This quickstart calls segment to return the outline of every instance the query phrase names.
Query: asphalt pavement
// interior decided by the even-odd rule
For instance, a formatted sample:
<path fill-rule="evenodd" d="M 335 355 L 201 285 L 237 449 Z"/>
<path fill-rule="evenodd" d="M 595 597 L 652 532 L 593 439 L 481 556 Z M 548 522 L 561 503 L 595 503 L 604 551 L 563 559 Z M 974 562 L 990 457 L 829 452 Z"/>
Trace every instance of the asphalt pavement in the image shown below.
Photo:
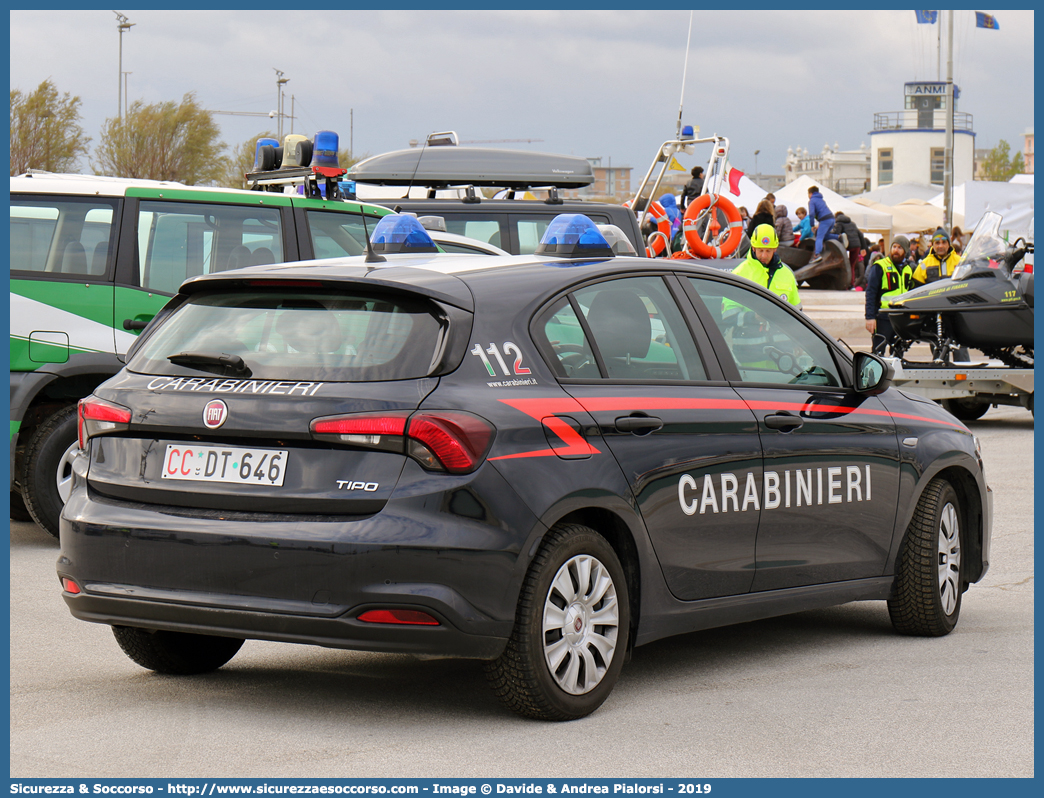
<path fill-rule="evenodd" d="M 503 709 L 486 684 L 479 661 L 430 660 L 251 641 L 219 672 L 197 677 L 164 677 L 141 669 L 123 655 L 107 627 L 73 620 L 62 601 L 54 567 L 59 544 L 30 523 L 11 523 L 11 689 L 10 772 L 12 777 L 268 778 L 283 777 L 774 777 L 1030 777 L 1034 776 L 1033 591 L 1034 452 L 1032 415 L 1021 408 L 995 408 L 971 426 L 982 442 L 988 478 L 996 494 L 991 567 L 983 582 L 968 589 L 957 631 L 937 639 L 900 637 L 891 630 L 885 602 L 867 602 L 675 637 L 637 649 L 609 700 L 590 717 L 561 725 L 522 720 Z"/>

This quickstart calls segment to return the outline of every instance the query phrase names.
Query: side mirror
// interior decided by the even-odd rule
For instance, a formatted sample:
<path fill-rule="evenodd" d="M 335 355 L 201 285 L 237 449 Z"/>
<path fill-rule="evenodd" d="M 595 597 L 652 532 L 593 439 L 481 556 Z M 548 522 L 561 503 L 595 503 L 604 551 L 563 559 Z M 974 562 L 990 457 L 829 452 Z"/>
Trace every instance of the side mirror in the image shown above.
<path fill-rule="evenodd" d="M 869 395 L 879 395 L 889 388 L 895 371 L 881 358 L 875 355 L 864 352 L 856 352 L 853 368 L 853 382 L 856 392 Z"/>

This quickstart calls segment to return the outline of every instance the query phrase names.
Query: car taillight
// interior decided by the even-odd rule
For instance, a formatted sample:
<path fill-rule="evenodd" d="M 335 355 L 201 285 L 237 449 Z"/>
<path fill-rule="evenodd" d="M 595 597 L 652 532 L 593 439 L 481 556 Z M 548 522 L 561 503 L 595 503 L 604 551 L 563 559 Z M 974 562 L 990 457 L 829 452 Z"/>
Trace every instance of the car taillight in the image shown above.
<path fill-rule="evenodd" d="M 320 418 L 311 421 L 310 430 L 313 437 L 320 440 L 406 454 L 415 459 L 426 469 L 460 474 L 473 472 L 483 461 L 493 437 L 494 427 L 482 418 L 463 411 L 426 411 L 411 415 L 408 411 L 381 414 L 369 413 Z"/>
<path fill-rule="evenodd" d="M 129 409 L 93 396 L 80 400 L 78 405 L 77 420 L 78 442 L 81 449 L 85 449 L 87 442 L 91 437 L 110 432 L 126 429 L 130 422 L 132 413 Z"/>
<path fill-rule="evenodd" d="M 335 443 L 343 443 L 386 451 L 403 452 L 405 428 L 410 411 L 380 414 L 355 414 L 315 419 L 311 422 L 310 430 L 314 438 Z"/>
<path fill-rule="evenodd" d="M 411 417 L 408 430 L 410 454 L 429 470 L 441 470 L 439 466 L 451 473 L 468 473 L 474 470 L 481 464 L 492 440 L 493 426 L 487 421 L 469 413 L 453 411 L 423 412 Z"/>

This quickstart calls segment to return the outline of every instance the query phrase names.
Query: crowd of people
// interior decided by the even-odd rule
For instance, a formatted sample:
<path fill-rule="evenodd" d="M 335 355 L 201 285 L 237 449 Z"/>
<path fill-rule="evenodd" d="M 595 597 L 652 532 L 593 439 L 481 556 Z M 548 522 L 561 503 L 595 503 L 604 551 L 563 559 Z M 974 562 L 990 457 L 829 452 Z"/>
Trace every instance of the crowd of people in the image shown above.
<path fill-rule="evenodd" d="M 883 237 L 872 243 L 847 214 L 831 212 L 818 186 L 808 188 L 808 206 L 796 208 L 797 223 L 791 221 L 786 205 L 776 205 L 774 194 L 768 193 L 756 206 L 753 216 L 744 205 L 738 208 L 742 225 L 751 244 L 746 259 L 733 271 L 758 283 L 797 307 L 801 306 L 795 274 L 779 257 L 778 248 L 795 246 L 802 242 L 813 250 L 812 264 L 822 257 L 826 241 L 837 240 L 846 248 L 852 272 L 852 290 L 865 291 L 866 330 L 871 333 L 874 353 L 882 353 L 893 344 L 894 334 L 887 317 L 881 311 L 893 297 L 925 284 L 950 277 L 959 260 L 968 237 L 957 225 L 948 232 L 940 227 L 928 239 L 896 235 L 889 245 Z M 682 220 L 685 209 L 703 192 L 704 168 L 696 166 L 678 201 L 672 193 L 665 193 L 659 200 L 671 222 L 672 251 L 682 247 Z M 642 233 L 647 235 L 653 228 L 647 224 Z"/>

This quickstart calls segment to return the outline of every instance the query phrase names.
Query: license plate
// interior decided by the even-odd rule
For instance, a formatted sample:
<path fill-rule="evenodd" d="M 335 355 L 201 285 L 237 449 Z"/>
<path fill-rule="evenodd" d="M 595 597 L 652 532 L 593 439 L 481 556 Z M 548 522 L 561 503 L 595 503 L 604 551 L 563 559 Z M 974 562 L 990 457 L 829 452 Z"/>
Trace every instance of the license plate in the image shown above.
<path fill-rule="evenodd" d="M 267 486 L 282 486 L 288 457 L 288 450 L 263 450 L 233 447 L 217 447 L 186 444 L 167 445 L 162 468 L 163 479 L 244 484 L 259 484 Z"/>

